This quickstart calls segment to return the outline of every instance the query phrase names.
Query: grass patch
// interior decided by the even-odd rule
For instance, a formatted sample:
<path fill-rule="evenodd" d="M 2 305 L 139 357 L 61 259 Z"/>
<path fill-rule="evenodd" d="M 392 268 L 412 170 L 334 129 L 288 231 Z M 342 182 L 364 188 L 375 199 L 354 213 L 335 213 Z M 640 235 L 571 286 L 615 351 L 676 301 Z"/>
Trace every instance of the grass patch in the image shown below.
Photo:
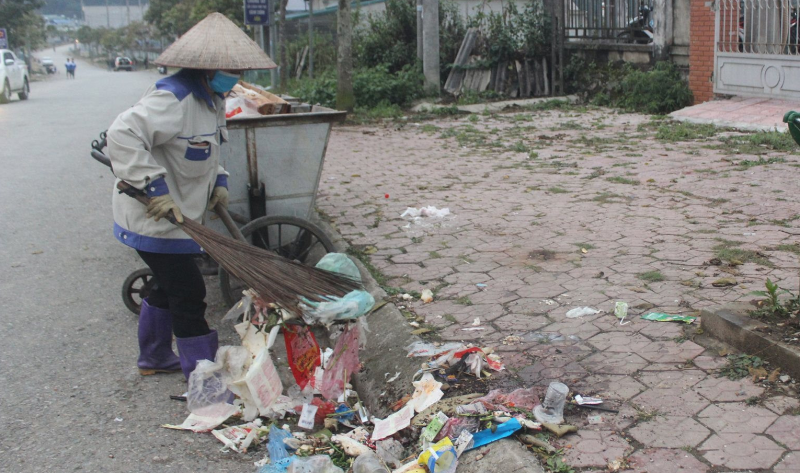
<path fill-rule="evenodd" d="M 790 133 L 782 133 L 775 131 L 769 132 L 760 132 L 744 135 L 724 137 L 720 140 L 726 145 L 720 148 L 730 154 L 750 154 L 759 155 L 767 153 L 771 151 L 796 152 L 798 148 Z"/>
<path fill-rule="evenodd" d="M 632 185 L 639 185 L 640 181 L 638 180 L 625 178 L 620 176 L 616 176 L 612 177 L 609 177 L 605 179 L 609 182 L 621 184 Z"/>
<path fill-rule="evenodd" d="M 637 278 L 644 281 L 649 282 L 659 282 L 665 280 L 665 276 L 657 270 L 637 274 Z"/>
<path fill-rule="evenodd" d="M 592 198 L 592 202 L 597 202 L 601 204 L 616 203 L 621 203 L 626 200 L 625 196 L 614 193 L 608 192 L 603 192 Z M 620 198 L 622 200 L 616 200 Z"/>
<path fill-rule="evenodd" d="M 736 265 L 740 265 L 744 263 L 750 262 L 767 267 L 775 267 L 766 255 L 756 251 L 741 249 L 742 242 L 719 239 L 720 243 L 712 248 L 716 257 L 717 258 L 729 264 Z"/>
<path fill-rule="evenodd" d="M 550 187 L 549 189 L 548 187 L 548 192 L 555 194 L 562 194 L 567 193 L 569 192 L 565 189 L 558 187 Z"/>
<path fill-rule="evenodd" d="M 781 163 L 787 162 L 784 158 L 777 157 L 773 157 L 766 159 L 760 156 L 758 160 L 740 160 L 737 164 L 741 170 L 745 170 L 756 166 L 760 166 Z"/>
<path fill-rule="evenodd" d="M 558 110 L 562 110 L 571 108 L 572 104 L 565 100 L 554 99 L 550 100 L 544 101 L 523 107 L 523 109 L 530 111 L 539 111 Z"/>
<path fill-rule="evenodd" d="M 593 245 L 588 243 L 573 243 L 573 245 L 584 249 L 591 250 L 597 248 Z"/>
<path fill-rule="evenodd" d="M 792 253 L 798 255 L 800 255 L 800 246 L 796 244 L 783 244 L 778 246 L 774 248 L 778 251 L 783 251 Z"/>
<path fill-rule="evenodd" d="M 655 123 L 656 127 L 656 139 L 662 141 L 672 142 L 689 141 L 712 137 L 716 135 L 720 130 L 715 126 L 710 124 L 697 124 L 685 122 L 671 121 L 660 121 Z M 653 122 L 644 126 L 652 126 Z"/>
<path fill-rule="evenodd" d="M 762 367 L 764 363 L 762 359 L 756 356 L 743 354 L 739 354 L 735 355 L 727 355 L 727 365 L 720 369 L 719 374 L 733 380 L 741 379 L 749 376 L 749 369 Z"/>
<path fill-rule="evenodd" d="M 514 145 L 510 146 L 508 149 L 515 152 L 526 153 L 528 153 L 530 150 L 529 146 L 525 144 L 525 143 L 521 141 L 517 141 Z"/>
<path fill-rule="evenodd" d="M 388 280 L 386 276 L 372 264 L 369 256 L 363 248 L 351 246 L 346 249 L 346 253 L 358 259 L 367 269 L 373 277 L 379 286 L 385 289 L 388 285 Z"/>
<path fill-rule="evenodd" d="M 473 305 L 473 303 L 469 298 L 468 296 L 464 296 L 455 300 L 455 303 L 462 305 L 469 306 Z"/>

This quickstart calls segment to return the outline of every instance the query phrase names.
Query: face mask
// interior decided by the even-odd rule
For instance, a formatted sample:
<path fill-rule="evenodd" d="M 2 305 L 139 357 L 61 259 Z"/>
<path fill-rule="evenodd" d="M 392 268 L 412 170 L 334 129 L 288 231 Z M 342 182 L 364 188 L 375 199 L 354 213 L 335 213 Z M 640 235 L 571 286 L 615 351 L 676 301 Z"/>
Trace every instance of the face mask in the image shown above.
<path fill-rule="evenodd" d="M 212 90 L 218 93 L 226 93 L 232 90 L 233 87 L 238 83 L 240 76 L 239 74 L 232 74 L 221 71 L 216 71 L 213 79 L 209 83 Z"/>

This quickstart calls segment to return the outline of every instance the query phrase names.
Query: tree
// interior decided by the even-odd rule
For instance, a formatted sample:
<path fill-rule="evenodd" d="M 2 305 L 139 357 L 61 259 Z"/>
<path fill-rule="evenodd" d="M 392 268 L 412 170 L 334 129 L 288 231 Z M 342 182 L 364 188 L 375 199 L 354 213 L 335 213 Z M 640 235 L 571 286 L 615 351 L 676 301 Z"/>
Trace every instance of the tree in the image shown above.
<path fill-rule="evenodd" d="M 0 27 L 6 28 L 10 49 L 16 49 L 25 46 L 27 41 L 27 48 L 34 48 L 44 43 L 44 22 L 41 16 L 34 12 L 45 4 L 40 0 L 0 0 Z"/>
<path fill-rule="evenodd" d="M 179 37 L 212 12 L 220 12 L 241 27 L 243 20 L 243 2 L 239 0 L 150 0 L 150 6 L 145 16 L 145 20 L 157 28 L 161 33 L 171 38 Z"/>
<path fill-rule="evenodd" d="M 352 40 L 352 20 L 350 0 L 338 0 L 337 25 L 338 46 L 337 65 L 337 85 L 336 108 L 340 110 L 353 111 L 355 102 L 352 79 L 353 73 Z"/>
<path fill-rule="evenodd" d="M 288 65 L 287 50 L 288 47 L 286 39 L 286 9 L 288 4 L 288 0 L 280 0 L 279 13 L 279 36 L 278 43 L 280 48 L 279 55 L 280 77 L 279 82 L 280 86 L 284 88 L 287 86 L 290 73 L 290 69 Z"/>

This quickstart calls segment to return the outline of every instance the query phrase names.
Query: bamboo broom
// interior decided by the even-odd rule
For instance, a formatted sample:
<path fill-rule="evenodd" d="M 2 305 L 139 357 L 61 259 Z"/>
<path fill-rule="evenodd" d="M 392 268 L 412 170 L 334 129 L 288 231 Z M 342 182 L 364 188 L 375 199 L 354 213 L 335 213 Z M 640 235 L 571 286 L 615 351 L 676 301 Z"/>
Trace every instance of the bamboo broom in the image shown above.
<path fill-rule="evenodd" d="M 251 288 L 266 302 L 271 302 L 300 317 L 301 312 L 298 306 L 301 298 L 316 302 L 327 301 L 331 295 L 341 297 L 353 290 L 361 288 L 360 282 L 340 274 L 305 265 L 288 259 L 270 251 L 251 245 L 246 241 L 226 210 L 218 204 L 216 211 L 231 232 L 238 240 L 227 237 L 199 223 L 187 218 L 179 225 L 171 215 L 167 218 L 179 227 L 196 242 L 221 266 L 232 275 L 238 278 Z M 141 191 L 122 181 L 116 186 L 120 191 L 147 205 L 150 199 Z"/>

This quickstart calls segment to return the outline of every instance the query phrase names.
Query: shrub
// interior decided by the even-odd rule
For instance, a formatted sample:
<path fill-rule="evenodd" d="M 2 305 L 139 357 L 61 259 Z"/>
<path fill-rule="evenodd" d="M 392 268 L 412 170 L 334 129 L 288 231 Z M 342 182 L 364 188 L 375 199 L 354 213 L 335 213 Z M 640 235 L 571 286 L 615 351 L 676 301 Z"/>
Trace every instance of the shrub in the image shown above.
<path fill-rule="evenodd" d="M 627 110 L 653 114 L 666 114 L 692 104 L 692 94 L 678 69 L 671 62 L 659 62 L 650 71 L 641 71 L 628 64 L 610 64 L 599 66 L 592 62 L 587 64 L 581 57 L 574 55 L 565 69 L 565 87 L 569 92 L 577 94 L 584 101 L 597 105 L 619 107 Z"/>
<path fill-rule="evenodd" d="M 371 14 L 365 18 L 367 24 L 355 29 L 353 38 L 354 58 L 358 68 L 372 68 L 385 65 L 391 73 L 395 73 L 418 62 L 416 54 L 416 0 L 387 0 L 385 13 Z M 439 3 L 440 39 L 440 68 L 443 79 L 447 76 L 463 39 L 466 29 L 463 21 L 454 2 L 445 0 Z"/>
<path fill-rule="evenodd" d="M 691 104 L 692 100 L 692 94 L 683 78 L 672 62 L 658 62 L 652 70 L 645 72 L 633 69 L 628 72 L 621 83 L 621 93 L 619 105 L 627 109 L 653 114 L 667 114 Z"/>
<path fill-rule="evenodd" d="M 356 106 L 363 109 L 368 108 L 391 108 L 391 106 L 406 106 L 421 93 L 422 75 L 418 67 L 414 66 L 406 66 L 396 73 L 390 72 L 388 66 L 381 65 L 376 67 L 358 69 L 354 71 L 353 84 Z M 336 88 L 336 80 L 334 71 L 328 71 L 318 76 L 313 80 L 305 79 L 292 82 L 289 87 L 290 94 L 300 98 L 309 103 L 331 107 L 335 106 Z"/>

